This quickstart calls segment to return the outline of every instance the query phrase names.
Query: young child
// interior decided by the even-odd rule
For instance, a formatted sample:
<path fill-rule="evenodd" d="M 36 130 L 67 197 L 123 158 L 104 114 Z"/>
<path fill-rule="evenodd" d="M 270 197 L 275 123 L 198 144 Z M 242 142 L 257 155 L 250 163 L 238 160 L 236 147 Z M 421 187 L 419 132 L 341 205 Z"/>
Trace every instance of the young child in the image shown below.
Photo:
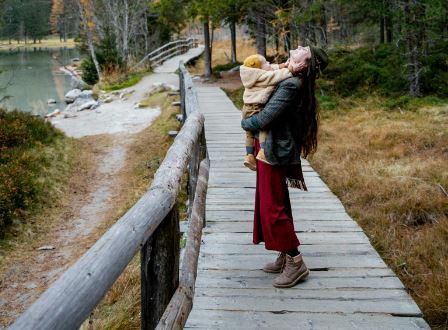
<path fill-rule="evenodd" d="M 243 96 L 244 105 L 242 111 L 243 118 L 247 118 L 261 111 L 278 83 L 292 76 L 290 69 L 286 68 L 287 64 L 271 65 L 262 55 L 252 55 L 246 58 L 243 64 L 240 68 L 240 74 L 243 85 L 245 88 Z M 245 166 L 252 170 L 256 171 L 255 148 L 255 137 L 253 132 L 246 131 L 246 157 L 244 163 Z M 256 157 L 259 160 L 268 163 L 265 157 L 264 150 L 267 132 L 263 130 L 259 132 L 260 150 Z"/>

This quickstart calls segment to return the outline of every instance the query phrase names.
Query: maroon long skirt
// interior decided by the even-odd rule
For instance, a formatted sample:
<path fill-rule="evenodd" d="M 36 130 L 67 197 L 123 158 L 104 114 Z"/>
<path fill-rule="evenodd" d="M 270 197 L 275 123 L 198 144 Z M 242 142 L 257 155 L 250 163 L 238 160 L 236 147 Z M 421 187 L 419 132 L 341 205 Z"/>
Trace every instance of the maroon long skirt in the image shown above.
<path fill-rule="evenodd" d="M 300 243 L 295 233 L 288 189 L 286 181 L 286 171 L 284 166 L 272 166 L 257 160 L 256 188 L 253 239 L 253 243 L 258 244 L 264 241 L 266 249 L 284 252 L 291 250 L 299 246 Z M 257 139 L 255 148 L 257 153 L 259 149 L 259 144 Z"/>

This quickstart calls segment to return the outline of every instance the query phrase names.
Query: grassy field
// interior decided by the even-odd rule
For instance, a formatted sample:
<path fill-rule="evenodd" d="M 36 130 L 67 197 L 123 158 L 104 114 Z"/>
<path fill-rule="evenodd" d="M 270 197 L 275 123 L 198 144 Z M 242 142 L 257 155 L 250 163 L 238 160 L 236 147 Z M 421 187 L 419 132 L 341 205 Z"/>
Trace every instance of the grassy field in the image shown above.
<path fill-rule="evenodd" d="M 322 111 L 322 118 L 318 152 L 310 159 L 311 163 L 330 187 L 340 198 L 351 216 L 357 220 L 387 264 L 396 272 L 423 311 L 426 319 L 432 326 L 443 328 L 448 326 L 448 212 L 448 156 L 447 152 L 448 130 L 448 104 L 442 106 L 422 107 L 414 111 L 387 110 L 381 107 L 383 100 L 373 97 L 364 100 L 344 100 L 339 109 Z"/>
<path fill-rule="evenodd" d="M 166 93 L 158 93 L 143 101 L 150 106 L 161 106 L 162 112 L 152 125 L 138 135 L 127 156 L 125 173 L 121 181 L 123 185 L 117 212 L 109 216 L 114 222 L 124 214 L 143 194 L 150 184 L 156 171 L 163 160 L 168 149 L 174 140 L 167 135 L 168 131 L 179 129 L 179 123 L 175 117 L 179 111 L 178 107 L 170 106 L 175 99 L 174 97 L 168 97 Z M 137 255 L 117 281 L 98 307 L 94 310 L 90 318 L 84 325 L 84 329 L 140 329 L 140 270 L 139 255 Z M 181 219 L 185 217 L 185 202 L 187 198 L 185 192 L 181 192 L 179 200 Z M 104 225 L 104 230 L 108 228 L 109 224 Z"/>
<path fill-rule="evenodd" d="M 39 42 L 35 43 L 31 40 L 27 41 L 27 43 L 23 42 L 17 43 L 17 41 L 14 41 L 10 44 L 8 40 L 0 40 L 0 50 L 13 50 L 29 48 L 40 48 L 38 47 L 47 48 L 58 48 L 63 47 L 74 48 L 76 45 L 74 39 L 70 38 L 65 42 L 61 42 L 58 37 L 51 37 L 44 39 Z"/>

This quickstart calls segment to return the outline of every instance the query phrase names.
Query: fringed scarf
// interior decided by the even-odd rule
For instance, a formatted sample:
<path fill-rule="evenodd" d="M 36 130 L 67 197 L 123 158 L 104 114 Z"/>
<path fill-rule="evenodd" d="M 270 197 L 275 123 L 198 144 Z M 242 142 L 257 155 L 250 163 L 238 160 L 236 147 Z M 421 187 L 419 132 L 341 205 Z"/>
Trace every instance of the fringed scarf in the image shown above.
<path fill-rule="evenodd" d="M 304 178 L 301 163 L 287 166 L 286 181 L 289 187 L 293 188 L 297 188 L 302 190 L 304 191 L 308 191 Z"/>

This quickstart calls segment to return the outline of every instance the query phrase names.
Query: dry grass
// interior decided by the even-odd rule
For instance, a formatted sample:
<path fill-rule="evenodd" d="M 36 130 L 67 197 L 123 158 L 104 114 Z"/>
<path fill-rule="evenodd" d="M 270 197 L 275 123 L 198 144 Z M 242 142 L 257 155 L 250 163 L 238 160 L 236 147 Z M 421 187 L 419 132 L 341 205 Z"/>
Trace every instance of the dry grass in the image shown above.
<path fill-rule="evenodd" d="M 221 64 L 226 64 L 230 62 L 230 45 L 228 41 L 216 41 L 213 43 L 212 56 L 212 67 Z M 246 57 L 256 53 L 256 49 L 254 44 L 252 40 L 248 39 L 237 39 L 237 60 L 242 63 Z M 195 65 L 189 68 L 190 73 L 194 75 L 200 75 L 204 74 L 204 59 L 202 55 L 196 62 Z"/>
<path fill-rule="evenodd" d="M 404 112 L 378 110 L 378 100 L 371 98 L 359 104 L 353 103 L 349 110 L 341 111 L 327 111 L 323 113 L 318 152 L 311 159 L 312 164 L 330 187 L 341 199 L 348 211 L 359 223 L 383 258 L 400 277 L 424 313 L 425 317 L 433 327 L 446 328 L 448 324 L 448 170 L 448 107 L 424 108 L 414 112 Z"/>
<path fill-rule="evenodd" d="M 55 48 L 66 47 L 73 48 L 77 45 L 72 37 L 65 42 L 61 42 L 58 37 L 49 37 L 49 38 L 41 40 L 41 42 L 34 43 L 31 39 L 25 44 L 22 40 L 19 45 L 15 40 L 10 45 L 8 40 L 0 40 L 0 50 L 24 49 L 31 48 Z"/>
<path fill-rule="evenodd" d="M 163 160 L 168 149 L 172 143 L 173 139 L 167 135 L 167 131 L 179 129 L 179 124 L 174 116 L 179 112 L 178 107 L 172 107 L 171 103 L 176 99 L 167 96 L 166 92 L 154 95 L 144 101 L 152 105 L 158 105 L 162 107 L 162 112 L 152 125 L 138 135 L 128 152 L 125 169 L 120 180 L 122 186 L 120 195 L 116 202 L 117 207 L 109 217 L 114 222 L 124 214 L 146 191 L 152 180 L 154 174 Z M 113 286 L 101 303 L 93 312 L 89 320 L 85 321 L 84 328 L 97 329 L 140 329 L 140 272 L 139 255 L 137 255 Z M 180 204 L 186 200 L 186 195 L 180 194 Z M 111 223 L 103 225 L 103 231 L 109 227 Z"/>

